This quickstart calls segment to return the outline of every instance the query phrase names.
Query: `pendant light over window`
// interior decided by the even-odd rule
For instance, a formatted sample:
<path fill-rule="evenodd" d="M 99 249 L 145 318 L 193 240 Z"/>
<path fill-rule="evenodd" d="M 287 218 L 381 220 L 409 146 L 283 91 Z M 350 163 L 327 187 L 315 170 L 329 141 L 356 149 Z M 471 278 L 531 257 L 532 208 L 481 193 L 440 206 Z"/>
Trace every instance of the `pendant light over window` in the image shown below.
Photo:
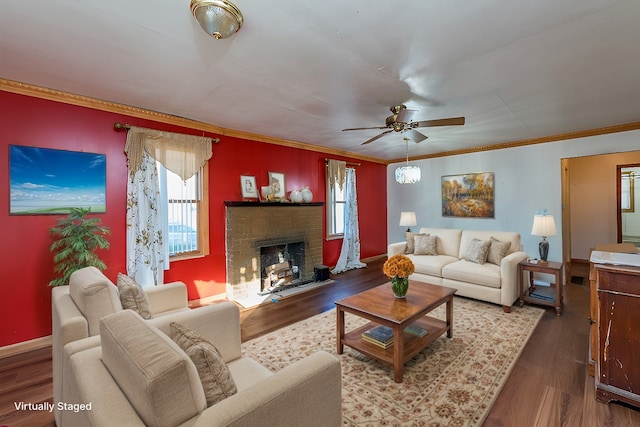
<path fill-rule="evenodd" d="M 405 137 L 404 139 L 405 143 L 406 153 L 406 166 L 398 167 L 395 171 L 395 179 L 397 183 L 404 184 L 412 184 L 420 181 L 421 177 L 421 169 L 417 166 L 409 166 L 408 161 L 408 144 L 409 138 Z"/>
<path fill-rule="evenodd" d="M 232 3 L 226 0 L 191 0 L 190 8 L 193 15 L 203 29 L 203 30 L 216 39 L 222 39 L 230 37 L 238 31 L 242 25 L 243 21 L 243 16 L 239 9 Z"/>

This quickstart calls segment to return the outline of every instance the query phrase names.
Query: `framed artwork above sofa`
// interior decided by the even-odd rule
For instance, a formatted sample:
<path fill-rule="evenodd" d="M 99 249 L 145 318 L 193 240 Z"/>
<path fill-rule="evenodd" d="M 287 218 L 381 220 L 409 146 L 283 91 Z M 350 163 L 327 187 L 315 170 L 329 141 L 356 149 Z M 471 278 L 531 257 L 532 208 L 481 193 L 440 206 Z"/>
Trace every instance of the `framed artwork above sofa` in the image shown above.
<path fill-rule="evenodd" d="M 442 216 L 449 217 L 494 218 L 494 204 L 495 200 L 494 187 L 495 180 L 493 172 L 485 172 L 481 173 L 472 173 L 455 175 L 443 176 L 441 181 L 442 195 Z"/>

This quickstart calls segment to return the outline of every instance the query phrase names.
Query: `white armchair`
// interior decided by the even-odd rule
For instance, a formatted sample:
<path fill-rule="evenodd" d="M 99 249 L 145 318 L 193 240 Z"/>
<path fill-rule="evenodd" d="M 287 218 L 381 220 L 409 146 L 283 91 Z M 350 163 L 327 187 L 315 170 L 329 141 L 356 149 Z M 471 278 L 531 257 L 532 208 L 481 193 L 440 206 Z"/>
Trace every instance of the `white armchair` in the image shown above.
<path fill-rule="evenodd" d="M 237 387 L 236 393 L 208 406 L 196 368 L 190 358 L 167 335 L 132 311 L 126 310 L 103 318 L 100 345 L 86 349 L 83 340 L 70 343 L 64 349 L 65 376 L 64 381 L 66 403 L 71 405 L 91 402 L 91 410 L 64 411 L 58 427 L 79 426 L 250 426 L 255 425 L 286 426 L 290 425 L 327 427 L 342 425 L 340 359 L 323 351 L 319 351 L 294 363 L 278 372 L 273 373 L 254 360 L 241 355 L 239 309 L 233 302 L 223 302 L 211 306 L 208 340 L 218 349 Z"/>
<path fill-rule="evenodd" d="M 53 287 L 52 292 L 52 332 L 53 394 L 54 404 L 65 401 L 62 378 L 64 377 L 63 350 L 68 343 L 83 340 L 78 348 L 92 348 L 100 345 L 99 332 L 100 320 L 106 316 L 123 310 L 117 288 L 104 274 L 94 267 L 87 267 L 74 272 L 71 276 L 69 286 Z M 171 322 L 176 321 L 187 325 L 205 338 L 210 337 L 212 324 L 209 318 L 211 306 L 194 309 L 189 309 L 186 285 L 180 281 L 145 289 L 153 318 L 148 321 L 166 332 Z M 60 426 L 60 414 L 56 406 L 55 415 L 56 423 Z"/>

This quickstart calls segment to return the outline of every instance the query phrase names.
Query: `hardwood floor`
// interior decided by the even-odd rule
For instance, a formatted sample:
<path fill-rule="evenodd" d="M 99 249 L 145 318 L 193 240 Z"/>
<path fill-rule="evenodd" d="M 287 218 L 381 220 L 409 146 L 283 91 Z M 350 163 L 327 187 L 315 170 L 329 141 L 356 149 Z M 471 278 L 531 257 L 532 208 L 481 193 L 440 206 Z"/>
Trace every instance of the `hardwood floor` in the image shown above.
<path fill-rule="evenodd" d="M 576 266 L 567 276 L 569 284 L 565 288 L 565 306 L 559 318 L 549 306 L 523 351 L 507 382 L 498 397 L 484 425 L 492 427 L 531 426 L 640 426 L 640 410 L 617 403 L 603 404 L 594 400 L 594 379 L 587 376 L 588 328 L 587 318 L 589 305 L 588 280 L 584 280 L 582 285 L 570 283 L 570 277 L 580 275 L 586 278 L 587 270 Z M 241 311 L 242 340 L 246 341 L 284 326 L 333 308 L 336 300 L 386 282 L 381 270 L 384 258 L 368 261 L 369 267 L 340 274 L 334 284 L 316 289 L 273 303 Z M 41 411 L 16 411 L 14 402 L 40 403 L 52 401 L 51 368 L 51 348 L 46 348 L 0 359 L 0 426 L 54 426 L 53 414 Z"/>

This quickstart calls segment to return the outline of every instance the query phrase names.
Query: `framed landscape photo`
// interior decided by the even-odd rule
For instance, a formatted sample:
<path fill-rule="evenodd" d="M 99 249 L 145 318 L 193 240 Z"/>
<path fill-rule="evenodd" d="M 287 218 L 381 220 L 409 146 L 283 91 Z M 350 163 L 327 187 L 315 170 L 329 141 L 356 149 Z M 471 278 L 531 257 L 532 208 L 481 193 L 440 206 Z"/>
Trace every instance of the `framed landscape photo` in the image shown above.
<path fill-rule="evenodd" d="M 24 146 L 9 145 L 10 191 L 10 215 L 68 214 L 71 208 L 81 208 L 90 209 L 92 213 L 106 213 L 106 154 L 101 154 Z"/>
<path fill-rule="evenodd" d="M 285 198 L 285 177 L 284 173 L 274 172 L 268 172 L 269 180 L 269 185 L 271 188 L 272 193 L 276 197 Z"/>
<path fill-rule="evenodd" d="M 442 191 L 442 216 L 449 217 L 494 218 L 494 172 L 486 172 L 484 173 L 472 173 L 457 175 L 443 176 L 441 181 Z"/>
<path fill-rule="evenodd" d="M 257 190 L 255 176 L 244 176 L 240 176 L 242 196 L 244 198 L 259 198 Z"/>

